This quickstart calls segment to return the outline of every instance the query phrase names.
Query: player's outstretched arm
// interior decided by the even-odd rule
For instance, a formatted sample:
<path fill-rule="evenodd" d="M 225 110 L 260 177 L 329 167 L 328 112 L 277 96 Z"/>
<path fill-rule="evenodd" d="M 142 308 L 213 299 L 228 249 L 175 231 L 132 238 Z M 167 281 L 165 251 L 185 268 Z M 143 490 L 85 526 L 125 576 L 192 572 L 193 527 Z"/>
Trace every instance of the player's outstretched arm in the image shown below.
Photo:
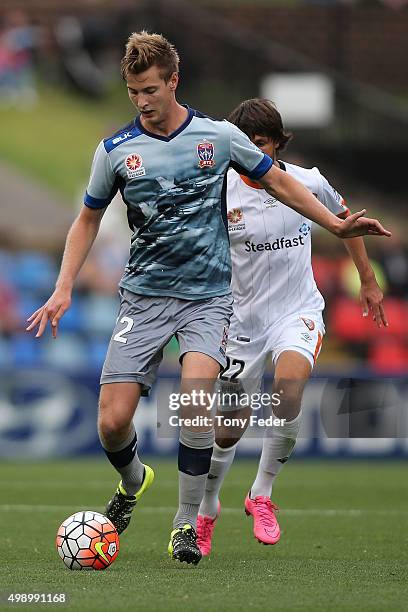
<path fill-rule="evenodd" d="M 57 336 L 59 321 L 71 304 L 71 296 L 74 282 L 98 233 L 100 223 L 106 208 L 95 210 L 84 206 L 72 225 L 67 236 L 60 272 L 56 284 L 55 290 L 47 302 L 32 314 L 28 319 L 29 324 L 25 331 L 29 332 L 38 327 L 35 337 L 41 337 L 49 321 L 51 322 L 53 338 Z"/>
<path fill-rule="evenodd" d="M 388 323 L 383 302 L 383 293 L 377 282 L 374 271 L 370 263 L 365 246 L 363 238 L 357 237 L 358 238 L 347 239 L 343 241 L 358 271 L 361 285 L 360 290 L 360 300 L 362 308 L 362 313 L 364 317 L 368 316 L 370 309 L 372 316 L 378 327 L 384 326 L 387 327 Z"/>
<path fill-rule="evenodd" d="M 391 236 L 390 232 L 384 229 L 378 220 L 364 217 L 365 209 L 351 215 L 344 220 L 340 219 L 330 211 L 305 187 L 287 173 L 274 166 L 259 180 L 265 190 L 280 201 L 326 229 L 340 238 L 349 238 L 366 235 Z"/>

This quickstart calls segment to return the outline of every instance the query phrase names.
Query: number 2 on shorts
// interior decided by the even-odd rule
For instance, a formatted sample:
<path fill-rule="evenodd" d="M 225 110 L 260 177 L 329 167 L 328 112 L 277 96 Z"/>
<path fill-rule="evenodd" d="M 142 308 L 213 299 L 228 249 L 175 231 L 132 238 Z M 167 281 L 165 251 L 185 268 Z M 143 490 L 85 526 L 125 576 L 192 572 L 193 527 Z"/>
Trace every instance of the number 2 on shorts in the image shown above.
<path fill-rule="evenodd" d="M 113 339 L 115 341 L 120 342 L 126 344 L 127 342 L 127 338 L 123 337 L 126 333 L 130 332 L 133 326 L 134 322 L 132 318 L 125 316 L 120 319 L 120 323 L 124 323 L 125 327 L 117 333 L 115 335 Z"/>

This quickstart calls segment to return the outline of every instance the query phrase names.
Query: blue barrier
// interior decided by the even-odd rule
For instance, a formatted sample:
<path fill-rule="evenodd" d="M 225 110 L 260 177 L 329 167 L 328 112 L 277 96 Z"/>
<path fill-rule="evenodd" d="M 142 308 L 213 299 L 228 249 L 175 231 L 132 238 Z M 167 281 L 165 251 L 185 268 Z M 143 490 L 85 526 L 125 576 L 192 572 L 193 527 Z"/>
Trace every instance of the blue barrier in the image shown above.
<path fill-rule="evenodd" d="M 97 454 L 101 452 L 96 430 L 97 405 L 99 389 L 99 378 L 98 374 L 72 375 L 56 370 L 29 368 L 0 372 L 0 458 L 25 460 Z M 349 378 L 323 377 L 311 378 L 305 390 L 303 405 L 303 422 L 295 453 L 300 457 L 352 458 L 357 457 L 408 457 L 408 378 L 379 379 L 372 377 Z M 176 453 L 178 439 L 177 428 L 169 431 L 157 426 L 157 404 L 177 388 L 177 377 L 169 376 L 158 380 L 150 397 L 142 400 L 135 418 L 142 453 L 167 455 Z M 258 453 L 261 443 L 262 429 L 254 427 L 242 440 L 239 447 L 240 454 L 250 456 Z"/>

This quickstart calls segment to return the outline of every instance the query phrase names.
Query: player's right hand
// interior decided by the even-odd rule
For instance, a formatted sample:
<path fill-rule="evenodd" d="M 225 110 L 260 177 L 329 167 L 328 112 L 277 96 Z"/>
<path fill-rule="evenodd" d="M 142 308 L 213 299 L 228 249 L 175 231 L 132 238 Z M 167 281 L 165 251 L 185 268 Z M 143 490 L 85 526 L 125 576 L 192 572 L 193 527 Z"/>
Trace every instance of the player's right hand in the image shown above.
<path fill-rule="evenodd" d="M 364 209 L 350 215 L 343 220 L 339 227 L 339 231 L 337 233 L 338 237 L 343 238 L 349 238 L 367 235 L 383 236 L 387 237 L 391 237 L 391 232 L 385 229 L 378 220 L 365 217 L 366 210 Z"/>
<path fill-rule="evenodd" d="M 51 324 L 53 338 L 57 338 L 58 327 L 59 321 L 71 304 L 71 292 L 66 290 L 56 289 L 48 301 L 31 315 L 27 320 L 29 324 L 25 331 L 30 332 L 38 326 L 37 332 L 35 336 L 37 338 L 41 337 L 49 320 Z"/>

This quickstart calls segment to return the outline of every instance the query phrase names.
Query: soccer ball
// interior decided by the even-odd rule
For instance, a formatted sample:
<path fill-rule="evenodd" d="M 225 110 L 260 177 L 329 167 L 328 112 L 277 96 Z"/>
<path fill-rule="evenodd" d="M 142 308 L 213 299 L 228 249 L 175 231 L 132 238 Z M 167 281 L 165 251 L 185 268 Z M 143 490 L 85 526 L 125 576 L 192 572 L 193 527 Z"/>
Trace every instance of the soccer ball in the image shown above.
<path fill-rule="evenodd" d="M 70 516 L 62 523 L 57 532 L 56 541 L 57 552 L 67 567 L 72 570 L 103 570 L 113 563 L 119 551 L 119 537 L 115 527 L 109 519 L 100 513 L 92 511 L 80 511 Z"/>

